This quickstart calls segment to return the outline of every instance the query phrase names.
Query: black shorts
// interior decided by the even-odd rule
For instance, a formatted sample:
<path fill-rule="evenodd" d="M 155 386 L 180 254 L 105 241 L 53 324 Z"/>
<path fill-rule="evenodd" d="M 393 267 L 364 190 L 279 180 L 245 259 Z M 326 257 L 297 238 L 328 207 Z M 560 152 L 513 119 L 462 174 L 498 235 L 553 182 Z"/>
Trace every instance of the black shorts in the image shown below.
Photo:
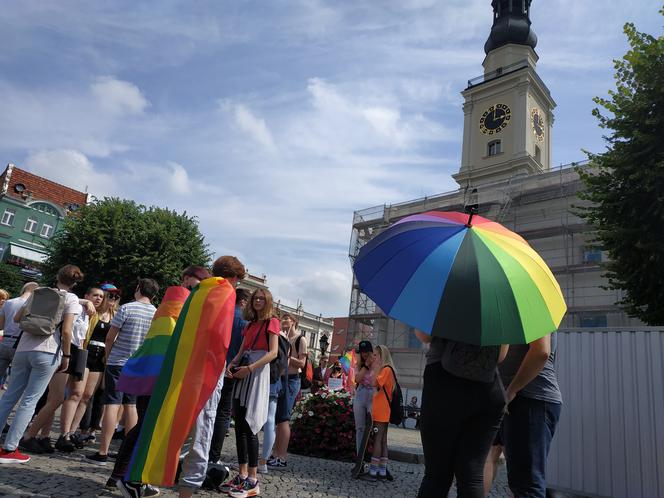
<path fill-rule="evenodd" d="M 87 349 L 88 351 L 87 364 L 87 368 L 92 372 L 104 372 L 105 368 L 104 358 L 105 354 L 105 347 L 93 345 L 88 345 Z"/>
<path fill-rule="evenodd" d="M 124 393 L 116 390 L 116 384 L 119 379 L 121 371 L 123 367 L 114 365 L 108 365 L 104 372 L 104 389 L 103 404 L 105 405 L 136 404 L 137 396 Z"/>
<path fill-rule="evenodd" d="M 77 382 L 82 380 L 84 375 L 87 361 L 87 351 L 81 349 L 73 344 L 70 345 L 70 355 L 68 369 L 64 372 L 74 377 Z"/>

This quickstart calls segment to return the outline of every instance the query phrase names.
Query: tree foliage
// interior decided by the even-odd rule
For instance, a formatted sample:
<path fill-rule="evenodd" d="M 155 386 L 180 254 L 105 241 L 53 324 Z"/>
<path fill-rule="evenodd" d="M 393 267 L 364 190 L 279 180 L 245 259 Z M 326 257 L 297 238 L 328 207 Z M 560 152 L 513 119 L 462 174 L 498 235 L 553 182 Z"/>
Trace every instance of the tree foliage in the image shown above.
<path fill-rule="evenodd" d="M 10 264 L 0 263 L 0 288 L 1 288 L 9 292 L 10 297 L 16 297 L 27 280 L 21 276 L 19 268 Z"/>
<path fill-rule="evenodd" d="M 181 271 L 189 265 L 208 265 L 210 258 L 196 219 L 167 209 L 139 205 L 132 201 L 113 198 L 107 198 L 89 203 L 67 219 L 62 230 L 55 235 L 49 250 L 50 255 L 45 264 L 45 279 L 52 283 L 59 268 L 67 264 L 77 264 L 85 274 L 85 280 L 79 288 L 110 281 L 123 290 L 123 298 L 127 300 L 133 297 L 136 282 L 138 278 L 147 277 L 155 279 L 162 288 L 179 283 Z"/>
<path fill-rule="evenodd" d="M 604 138 L 607 143 L 607 151 L 597 154 L 589 153 L 590 169 L 580 172 L 587 188 L 582 197 L 593 202 L 582 214 L 597 230 L 597 241 L 610 256 L 606 274 L 610 288 L 624 290 L 624 298 L 620 303 L 631 316 L 637 317 L 649 324 L 664 324 L 664 37 L 655 37 L 639 32 L 630 22 L 623 27 L 631 48 L 621 60 L 614 61 L 616 89 L 609 92 L 609 98 L 594 98 L 596 103 L 609 112 L 606 116 L 597 107 L 593 112 L 602 127 L 610 132 Z"/>

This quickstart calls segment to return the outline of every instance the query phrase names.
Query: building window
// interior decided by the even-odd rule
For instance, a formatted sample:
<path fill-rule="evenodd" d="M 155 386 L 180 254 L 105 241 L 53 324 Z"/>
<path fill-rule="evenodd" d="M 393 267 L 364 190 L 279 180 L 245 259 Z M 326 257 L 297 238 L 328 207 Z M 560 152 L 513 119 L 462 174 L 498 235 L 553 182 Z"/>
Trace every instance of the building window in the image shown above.
<path fill-rule="evenodd" d="M 53 233 L 53 226 L 45 223 L 46 224 L 43 224 L 41 229 L 40 236 L 47 238 L 51 237 Z"/>
<path fill-rule="evenodd" d="M 585 328 L 600 327 L 607 327 L 607 314 L 585 314 L 580 317 L 580 326 Z"/>
<path fill-rule="evenodd" d="M 541 163 L 541 151 L 539 147 L 540 146 L 535 145 L 535 160 Z"/>
<path fill-rule="evenodd" d="M 36 219 L 34 218 L 28 218 L 24 229 L 26 232 L 33 233 L 37 230 L 36 229 L 38 223 Z"/>
<path fill-rule="evenodd" d="M 603 260 L 603 250 L 596 248 L 586 248 L 583 252 L 583 263 L 601 263 Z"/>
<path fill-rule="evenodd" d="M 487 155 L 490 156 L 494 156 L 499 154 L 502 152 L 501 145 L 501 140 L 496 140 L 489 142 L 487 148 Z"/>
<path fill-rule="evenodd" d="M 13 222 L 15 215 L 15 211 L 10 209 L 5 209 L 4 213 L 3 214 L 2 219 L 0 222 L 1 224 L 9 226 L 13 226 Z"/>

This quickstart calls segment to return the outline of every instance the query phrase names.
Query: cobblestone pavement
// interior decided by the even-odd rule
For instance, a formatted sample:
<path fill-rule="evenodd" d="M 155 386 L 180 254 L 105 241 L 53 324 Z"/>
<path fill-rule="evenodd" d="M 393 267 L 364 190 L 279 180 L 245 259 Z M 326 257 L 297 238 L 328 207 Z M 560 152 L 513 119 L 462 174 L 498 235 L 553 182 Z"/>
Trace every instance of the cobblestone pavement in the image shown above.
<path fill-rule="evenodd" d="M 391 462 L 389 467 L 396 478 L 394 482 L 370 482 L 352 479 L 349 474 L 353 464 L 322 459 L 290 455 L 287 470 L 273 472 L 260 478 L 262 496 L 271 497 L 412 497 L 416 495 L 424 470 L 423 465 Z M 70 454 L 56 453 L 52 455 L 33 455 L 30 463 L 19 465 L 0 465 L 0 497 L 24 496 L 35 497 L 118 497 L 121 493 L 106 491 L 102 488 L 110 474 L 113 466 L 100 466 L 85 462 L 83 456 L 97 447 L 93 446 L 88 449 Z M 408 430 L 392 430 L 391 444 L 412 448 L 416 447 L 419 433 Z M 236 462 L 234 436 L 231 430 L 231 436 L 225 439 L 223 456 L 231 467 Z M 503 466 L 491 496 L 496 497 L 508 497 Z M 175 490 L 162 489 L 162 497 L 177 497 Z M 200 492 L 195 496 L 225 496 L 218 493 Z M 117 451 L 118 442 L 114 442 L 110 451 Z M 457 496 L 451 492 L 450 497 Z"/>

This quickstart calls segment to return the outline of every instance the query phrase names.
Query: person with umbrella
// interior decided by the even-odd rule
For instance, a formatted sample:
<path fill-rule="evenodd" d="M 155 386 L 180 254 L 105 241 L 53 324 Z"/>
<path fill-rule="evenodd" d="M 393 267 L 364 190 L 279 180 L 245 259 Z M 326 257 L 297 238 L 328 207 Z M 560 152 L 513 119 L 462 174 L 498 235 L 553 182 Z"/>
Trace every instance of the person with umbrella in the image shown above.
<path fill-rule="evenodd" d="M 495 367 L 508 351 L 502 345 L 530 343 L 555 331 L 562 320 L 566 307 L 560 288 L 546 264 L 524 239 L 499 224 L 479 216 L 472 209 L 469 214 L 429 212 L 406 217 L 379 234 L 362 247 L 354 263 L 355 275 L 362 291 L 388 315 L 413 327 L 418 337 L 429 346 L 425 371 L 421 413 L 421 433 L 425 459 L 425 474 L 418 497 L 446 496 L 456 476 L 458 497 L 483 498 L 483 469 L 485 460 L 500 424 L 507 397 Z"/>

